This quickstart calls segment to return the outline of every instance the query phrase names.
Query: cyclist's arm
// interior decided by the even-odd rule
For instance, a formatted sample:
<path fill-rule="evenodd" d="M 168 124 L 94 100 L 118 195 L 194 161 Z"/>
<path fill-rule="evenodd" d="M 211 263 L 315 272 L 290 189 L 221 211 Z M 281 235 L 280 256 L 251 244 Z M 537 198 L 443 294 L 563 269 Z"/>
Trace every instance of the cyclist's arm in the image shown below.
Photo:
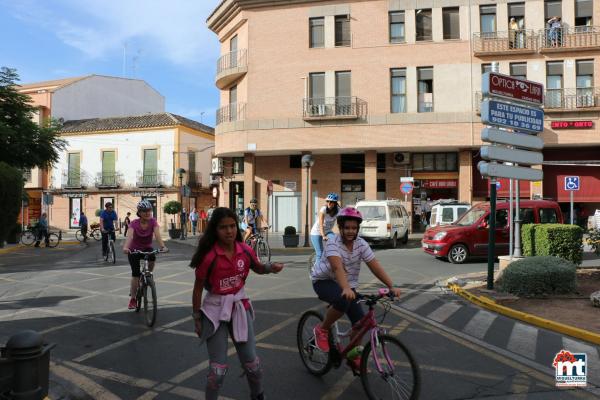
<path fill-rule="evenodd" d="M 160 233 L 160 228 L 157 224 L 154 228 L 154 236 L 161 249 L 163 249 L 167 247 L 165 246 Z"/>
<path fill-rule="evenodd" d="M 383 268 L 377 259 L 373 258 L 371 261 L 367 262 L 367 265 L 373 274 L 385 285 L 391 290 L 393 291 L 396 296 L 400 296 L 400 289 L 397 288 L 393 288 L 393 281 L 387 273 Z"/>
<path fill-rule="evenodd" d="M 112 223 L 113 230 L 118 230 L 118 217 L 115 213 L 115 218 Z"/>
<path fill-rule="evenodd" d="M 125 242 L 123 247 L 123 251 L 126 253 L 129 253 L 130 249 L 130 247 L 133 237 L 134 232 L 133 229 L 129 229 L 131 230 L 128 230 Z"/>
<path fill-rule="evenodd" d="M 99 222 L 100 226 L 99 227 L 101 232 L 103 233 L 105 232 L 104 229 L 104 219 L 101 217 L 100 216 Z"/>

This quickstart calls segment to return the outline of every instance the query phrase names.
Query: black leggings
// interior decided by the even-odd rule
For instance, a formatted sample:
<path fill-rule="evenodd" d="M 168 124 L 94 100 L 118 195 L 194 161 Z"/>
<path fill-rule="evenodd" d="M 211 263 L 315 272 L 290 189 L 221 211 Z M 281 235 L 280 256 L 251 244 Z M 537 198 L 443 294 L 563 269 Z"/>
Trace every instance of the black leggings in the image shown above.
<path fill-rule="evenodd" d="M 134 277 L 138 277 L 141 275 L 140 268 L 140 262 L 144 257 L 144 255 L 140 254 L 130 254 L 132 253 L 128 254 L 128 259 L 131 269 L 133 278 Z M 155 261 L 157 257 L 153 254 L 148 257 L 149 261 Z M 148 248 L 140 251 L 148 252 L 153 250 L 152 248 Z"/>
<path fill-rule="evenodd" d="M 365 314 L 361 306 L 356 299 L 349 301 L 342 296 L 342 289 L 336 281 L 330 279 L 326 280 L 318 280 L 313 283 L 313 287 L 318 296 L 319 299 L 332 305 L 333 308 L 338 311 L 343 312 L 347 315 L 353 325 L 359 321 Z"/>

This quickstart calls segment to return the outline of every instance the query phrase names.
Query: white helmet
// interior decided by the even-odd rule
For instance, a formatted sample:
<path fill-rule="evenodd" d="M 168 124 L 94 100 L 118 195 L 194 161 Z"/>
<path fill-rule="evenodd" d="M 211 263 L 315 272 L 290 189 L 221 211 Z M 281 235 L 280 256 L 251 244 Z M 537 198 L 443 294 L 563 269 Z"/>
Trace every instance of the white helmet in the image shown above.
<path fill-rule="evenodd" d="M 137 209 L 138 211 L 145 210 L 151 210 L 153 209 L 152 204 L 147 200 L 146 199 L 139 201 L 137 205 Z"/>

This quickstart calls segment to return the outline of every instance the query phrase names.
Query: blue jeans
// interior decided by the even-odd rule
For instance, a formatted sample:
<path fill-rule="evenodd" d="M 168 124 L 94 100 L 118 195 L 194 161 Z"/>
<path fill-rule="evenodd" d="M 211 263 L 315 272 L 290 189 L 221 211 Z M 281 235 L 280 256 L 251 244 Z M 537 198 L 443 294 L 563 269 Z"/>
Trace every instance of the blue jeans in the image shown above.
<path fill-rule="evenodd" d="M 319 263 L 323 250 L 324 245 L 323 244 L 323 239 L 321 235 L 310 235 L 310 237 L 311 243 L 316 252 L 315 263 Z M 334 236 L 333 232 L 329 232 L 325 235 L 328 237 L 328 240 L 332 239 L 335 235 Z"/>

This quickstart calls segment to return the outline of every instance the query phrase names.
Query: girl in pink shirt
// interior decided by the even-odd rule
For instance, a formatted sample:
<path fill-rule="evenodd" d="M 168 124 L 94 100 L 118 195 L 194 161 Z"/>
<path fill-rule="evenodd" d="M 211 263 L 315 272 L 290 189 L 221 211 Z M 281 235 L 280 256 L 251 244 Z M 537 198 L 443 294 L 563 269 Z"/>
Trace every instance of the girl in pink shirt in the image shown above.
<path fill-rule="evenodd" d="M 205 395 L 206 400 L 216 400 L 228 369 L 227 360 L 228 337 L 230 333 L 248 382 L 252 400 L 263 400 L 262 371 L 256 349 L 253 325 L 254 314 L 251 303 L 244 291 L 245 282 L 251 268 L 257 274 L 278 273 L 283 269 L 283 263 L 262 264 L 250 247 L 243 243 L 236 214 L 228 208 L 221 207 L 214 210 L 190 264 L 195 270 L 195 280 L 192 301 L 195 331 L 203 343 L 206 340 L 210 363 Z M 207 292 L 203 301 L 202 296 L 204 288 Z"/>

